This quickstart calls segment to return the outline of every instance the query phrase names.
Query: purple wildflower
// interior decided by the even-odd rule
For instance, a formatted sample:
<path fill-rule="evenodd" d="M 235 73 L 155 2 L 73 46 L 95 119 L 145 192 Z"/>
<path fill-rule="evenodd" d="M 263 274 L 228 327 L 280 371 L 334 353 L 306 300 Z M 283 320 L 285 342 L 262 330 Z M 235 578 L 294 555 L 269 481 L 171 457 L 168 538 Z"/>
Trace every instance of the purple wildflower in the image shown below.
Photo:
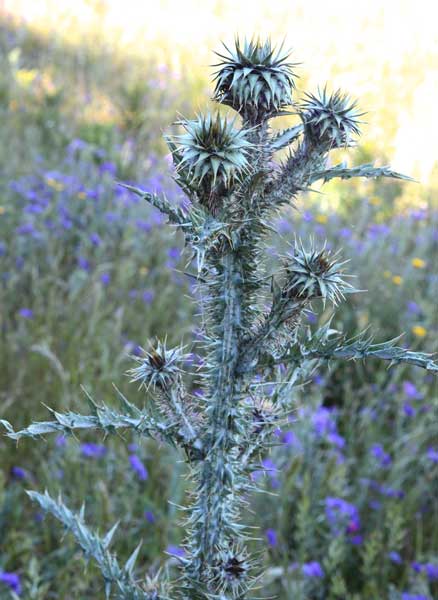
<path fill-rule="evenodd" d="M 438 448 L 429 447 L 426 454 L 427 458 L 433 462 L 438 463 Z"/>
<path fill-rule="evenodd" d="M 403 392 L 408 398 L 415 399 L 419 399 L 423 397 L 423 395 L 418 391 L 416 387 L 412 382 L 407 380 L 403 382 Z"/>
<path fill-rule="evenodd" d="M 334 497 L 327 497 L 325 501 L 325 509 L 326 517 L 334 533 L 338 535 L 344 532 L 351 536 L 350 541 L 355 544 L 355 534 L 359 533 L 361 524 L 358 510 L 356 506 L 340 498 Z"/>
<path fill-rule="evenodd" d="M 280 234 L 284 234 L 288 233 L 292 231 L 292 226 L 289 220 L 285 218 L 282 218 L 277 220 L 277 230 Z"/>
<path fill-rule="evenodd" d="M 432 563 L 428 563 L 424 565 L 424 570 L 429 581 L 438 581 L 438 563 L 434 564 Z"/>
<path fill-rule="evenodd" d="M 376 458 L 382 467 L 389 467 L 392 462 L 391 456 L 385 452 L 381 444 L 373 444 L 371 447 L 371 451 L 372 455 Z"/>
<path fill-rule="evenodd" d="M 155 295 L 155 294 L 153 290 L 144 290 L 142 293 L 142 299 L 144 303 L 149 305 L 153 302 Z"/>
<path fill-rule="evenodd" d="M 313 377 L 313 381 L 316 385 L 320 386 L 323 386 L 325 383 L 325 378 L 320 375 L 316 375 Z"/>
<path fill-rule="evenodd" d="M 395 551 L 392 551 L 388 553 L 388 556 L 391 561 L 392 562 L 396 564 L 400 564 L 402 563 L 402 559 L 399 553 Z"/>
<path fill-rule="evenodd" d="M 140 230 L 147 233 L 151 231 L 152 227 L 151 223 L 147 221 L 138 219 L 135 222 L 136 227 Z"/>
<path fill-rule="evenodd" d="M 402 490 L 385 486 L 381 485 L 378 489 L 382 495 L 392 498 L 401 499 L 405 496 L 405 494 Z"/>
<path fill-rule="evenodd" d="M 315 561 L 311 561 L 313 562 L 306 563 L 302 565 L 302 572 L 304 576 L 309 577 L 316 577 L 320 578 L 324 577 L 324 572 L 319 562 Z"/>
<path fill-rule="evenodd" d="M 275 530 L 271 528 L 268 528 L 265 532 L 268 544 L 272 548 L 277 546 L 278 545 L 278 541 L 277 534 Z"/>
<path fill-rule="evenodd" d="M 156 522 L 156 519 L 152 511 L 146 510 L 144 514 L 145 518 L 148 523 L 153 524 Z"/>
<path fill-rule="evenodd" d="M 362 544 L 364 539 L 363 535 L 359 535 L 361 534 L 357 535 L 351 536 L 348 538 L 348 542 L 353 545 L 358 546 Z"/>
<path fill-rule="evenodd" d="M 401 596 L 401 600 L 429 600 L 429 598 L 428 597 L 421 594 L 412 594 L 408 592 L 403 592 Z"/>
<path fill-rule="evenodd" d="M 89 238 L 92 244 L 93 245 L 97 247 L 98 246 L 101 244 L 101 239 L 98 233 L 93 232 L 90 236 L 90 238 Z"/>
<path fill-rule="evenodd" d="M 380 237 L 380 236 L 384 236 L 388 234 L 390 232 L 390 228 L 385 224 L 371 224 L 368 230 L 368 234 L 369 238 L 374 240 Z"/>
<path fill-rule="evenodd" d="M 336 424 L 333 420 L 333 416 L 331 411 L 324 407 L 319 407 L 312 416 L 311 420 L 315 431 L 318 436 L 324 436 L 330 433 L 336 433 Z"/>
<path fill-rule="evenodd" d="M 348 239 L 352 237 L 352 232 L 350 228 L 344 227 L 339 230 L 339 236 L 345 239 Z"/>
<path fill-rule="evenodd" d="M 62 434 L 61 434 L 56 437 L 55 442 L 56 447 L 60 448 L 64 448 L 66 446 L 67 440 L 66 436 Z"/>
<path fill-rule="evenodd" d="M 80 268 L 86 271 L 89 271 L 90 269 L 90 264 L 88 260 L 84 257 L 80 256 L 77 259 L 77 263 L 79 267 Z"/>
<path fill-rule="evenodd" d="M 118 221 L 119 220 L 119 216 L 117 213 L 108 211 L 110 212 L 108 212 L 105 213 L 105 219 L 107 222 L 108 223 L 113 223 Z"/>
<path fill-rule="evenodd" d="M 146 481 L 148 478 L 148 472 L 146 467 L 141 460 L 136 454 L 131 454 L 129 457 L 129 461 L 131 466 L 133 470 L 141 481 Z"/>
<path fill-rule="evenodd" d="M 111 279 L 111 275 L 108 273 L 106 272 L 101 274 L 100 280 L 103 285 L 106 286 L 109 284 Z"/>
<path fill-rule="evenodd" d="M 0 574 L 0 582 L 6 585 L 18 595 L 20 595 L 22 590 L 21 585 L 20 576 L 16 573 L 2 571 Z"/>
<path fill-rule="evenodd" d="M 80 444 L 81 452 L 85 457 L 90 458 L 101 458 L 105 456 L 107 451 L 106 447 L 102 445 L 89 442 Z"/>
<path fill-rule="evenodd" d="M 406 306 L 409 313 L 416 315 L 420 314 L 422 312 L 421 308 L 417 303 L 413 301 L 409 301 Z"/>
<path fill-rule="evenodd" d="M 296 434 L 291 430 L 290 430 L 283 432 L 280 429 L 280 434 L 279 436 L 283 444 L 290 447 L 299 447 L 300 445 L 299 441 L 297 438 Z"/>
<path fill-rule="evenodd" d="M 345 440 L 342 436 L 335 432 L 327 434 L 327 440 L 338 448 L 344 448 L 345 446 Z"/>
<path fill-rule="evenodd" d="M 308 222 L 314 221 L 313 220 L 313 216 L 308 210 L 304 211 L 302 217 L 303 221 Z"/>
<path fill-rule="evenodd" d="M 184 548 L 171 544 L 169 544 L 166 549 L 166 552 L 171 555 L 177 557 L 183 558 L 185 556 L 185 552 Z"/>
<path fill-rule="evenodd" d="M 415 409 L 410 403 L 406 402 L 403 405 L 403 411 L 406 417 L 414 417 L 416 413 L 416 411 Z"/>
<path fill-rule="evenodd" d="M 103 173 L 109 173 L 110 175 L 115 176 L 117 172 L 117 167 L 113 162 L 109 161 L 104 161 L 99 167 L 100 172 Z"/>
<path fill-rule="evenodd" d="M 32 224 L 28 223 L 26 224 L 21 225 L 15 229 L 16 233 L 20 235 L 34 235 L 36 232 L 35 228 Z"/>
<path fill-rule="evenodd" d="M 421 573 L 423 568 L 423 565 L 420 563 L 416 561 L 414 561 L 411 563 L 411 567 L 415 573 Z"/>
<path fill-rule="evenodd" d="M 33 319 L 34 314 L 32 310 L 28 308 L 23 308 L 19 310 L 18 313 L 22 318 L 29 320 Z"/>
<path fill-rule="evenodd" d="M 27 474 L 26 470 L 21 467 L 17 466 L 13 466 L 11 469 L 11 474 L 13 478 L 19 480 L 23 480 L 27 478 Z"/>
<path fill-rule="evenodd" d="M 170 247 L 167 253 L 169 258 L 174 260 L 178 260 L 180 257 L 180 253 L 181 255 L 180 249 L 177 247 Z"/>

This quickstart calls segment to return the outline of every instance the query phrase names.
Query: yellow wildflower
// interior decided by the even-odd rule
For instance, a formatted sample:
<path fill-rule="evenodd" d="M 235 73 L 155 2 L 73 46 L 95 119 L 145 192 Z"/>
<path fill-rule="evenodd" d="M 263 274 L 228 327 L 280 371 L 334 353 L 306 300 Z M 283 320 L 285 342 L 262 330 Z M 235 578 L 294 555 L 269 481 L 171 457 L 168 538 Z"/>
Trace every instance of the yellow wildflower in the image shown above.
<path fill-rule="evenodd" d="M 396 285 L 401 285 L 403 281 L 402 277 L 398 275 L 394 275 L 392 278 L 393 283 Z"/>
<path fill-rule="evenodd" d="M 79 193 L 78 191 L 77 197 L 82 200 L 87 198 L 87 196 L 86 192 L 82 191 L 80 191 Z"/>
<path fill-rule="evenodd" d="M 416 257 L 412 259 L 411 264 L 416 268 L 420 268 L 418 269 L 424 268 L 426 264 L 424 260 L 420 258 Z"/>
<path fill-rule="evenodd" d="M 146 275 L 149 271 L 148 267 L 144 266 L 140 268 L 140 274 L 142 275 Z"/>
<path fill-rule="evenodd" d="M 411 330 L 414 335 L 421 338 L 426 336 L 427 332 L 426 328 L 420 325 L 415 325 L 417 326 L 413 326 Z"/>
<path fill-rule="evenodd" d="M 57 191 L 61 191 L 64 189 L 64 185 L 60 182 L 52 178 L 47 178 L 46 181 L 47 185 Z"/>
<path fill-rule="evenodd" d="M 326 224 L 328 220 L 328 218 L 327 216 L 323 214 L 320 214 L 315 217 L 315 219 L 316 221 L 321 224 Z"/>
<path fill-rule="evenodd" d="M 380 198 L 376 196 L 372 196 L 369 200 L 369 203 L 375 206 L 379 206 L 381 203 L 381 202 Z"/>
<path fill-rule="evenodd" d="M 15 76 L 17 81 L 20 85 L 25 87 L 29 85 L 33 82 L 37 75 L 37 70 L 33 69 L 20 69 L 16 71 Z"/>
<path fill-rule="evenodd" d="M 5 207 L 4 206 L 0 206 L 0 215 L 3 215 L 6 211 Z"/>

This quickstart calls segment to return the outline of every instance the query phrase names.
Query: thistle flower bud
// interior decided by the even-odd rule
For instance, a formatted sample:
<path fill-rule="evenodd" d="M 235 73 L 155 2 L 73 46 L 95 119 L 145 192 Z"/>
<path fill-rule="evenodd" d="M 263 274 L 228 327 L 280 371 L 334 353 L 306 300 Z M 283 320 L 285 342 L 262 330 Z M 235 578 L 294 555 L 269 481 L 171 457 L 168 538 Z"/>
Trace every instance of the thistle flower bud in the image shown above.
<path fill-rule="evenodd" d="M 171 349 L 167 349 L 164 343 L 158 342 L 156 346 L 149 351 L 143 350 L 144 356 L 131 356 L 140 366 L 131 369 L 127 372 L 131 377 L 131 382 L 140 381 L 140 387 L 166 389 L 178 378 L 179 374 L 183 372 L 180 366 L 189 356 L 183 353 L 181 347 Z"/>
<path fill-rule="evenodd" d="M 292 298 L 304 298 L 309 300 L 320 298 L 325 302 L 328 298 L 335 306 L 344 298 L 344 294 L 355 291 L 351 285 L 344 281 L 342 267 L 348 261 L 336 262 L 337 254 L 331 255 L 325 247 L 318 251 L 313 247 L 306 251 L 300 242 L 295 245 L 293 256 L 286 257 L 286 264 L 285 268 L 287 280 L 283 288 L 282 296 Z"/>
<path fill-rule="evenodd" d="M 230 549 L 220 553 L 220 565 L 219 563 L 216 579 L 219 590 L 222 594 L 227 593 L 231 593 L 232 597 L 237 597 L 240 593 L 244 584 L 247 581 L 251 566 L 248 560 L 245 552 L 234 549 Z"/>
<path fill-rule="evenodd" d="M 318 95 L 305 93 L 306 100 L 301 105 L 301 117 L 305 126 L 305 130 L 308 138 L 317 143 L 325 144 L 333 148 L 344 147 L 350 145 L 352 140 L 352 135 L 360 135 L 359 122 L 359 117 L 365 113 L 360 113 L 356 111 L 357 101 L 351 101 L 347 94 L 344 94 L 339 90 L 329 95 L 326 86 L 322 91 L 318 89 Z"/>
<path fill-rule="evenodd" d="M 234 179 L 239 180 L 249 169 L 248 152 L 252 145 L 247 138 L 247 130 L 238 130 L 233 127 L 235 121 L 231 122 L 217 113 L 215 117 L 209 115 L 200 115 L 194 120 L 183 120 L 179 122 L 187 132 L 173 137 L 177 145 L 171 147 L 174 156 L 176 169 L 179 176 L 191 184 L 199 185 L 206 179 L 210 189 L 219 179 L 228 188 Z"/>
<path fill-rule="evenodd" d="M 235 38 L 235 49 L 230 50 L 224 45 L 228 55 L 216 53 L 223 61 L 213 66 L 221 67 L 215 74 L 214 80 L 216 84 L 213 98 L 220 103 L 230 106 L 241 114 L 245 120 L 254 122 L 261 116 L 267 117 L 272 116 L 286 106 L 292 103 L 292 90 L 295 86 L 294 80 L 293 63 L 287 61 L 288 54 L 283 52 L 281 47 L 277 50 L 271 43 L 269 39 L 262 43 L 259 39 L 244 40 L 242 48 L 239 38 Z"/>

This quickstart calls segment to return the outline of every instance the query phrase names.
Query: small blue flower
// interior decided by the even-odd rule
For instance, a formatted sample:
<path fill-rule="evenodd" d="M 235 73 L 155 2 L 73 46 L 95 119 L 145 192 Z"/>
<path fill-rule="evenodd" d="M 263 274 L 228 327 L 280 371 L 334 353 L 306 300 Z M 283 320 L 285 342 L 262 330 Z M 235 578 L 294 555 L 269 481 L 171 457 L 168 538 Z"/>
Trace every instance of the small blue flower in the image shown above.
<path fill-rule="evenodd" d="M 153 302 L 155 295 L 155 294 L 153 290 L 144 290 L 142 293 L 142 299 L 144 303 L 149 305 Z"/>
<path fill-rule="evenodd" d="M 95 232 L 90 235 L 90 241 L 92 244 L 93 245 L 97 247 L 98 246 L 101 244 L 101 240 L 100 236 L 96 233 Z"/>
<path fill-rule="evenodd" d="M 395 551 L 392 551 L 388 553 L 388 556 L 391 561 L 396 564 L 400 564 L 402 563 L 402 559 L 399 553 Z"/>
<path fill-rule="evenodd" d="M 315 561 L 313 561 L 308 563 L 304 563 L 302 566 L 302 572 L 304 576 L 309 577 L 315 577 L 320 578 L 324 577 L 324 572 L 319 562 Z"/>
<path fill-rule="evenodd" d="M 373 444 L 371 447 L 371 451 L 372 455 L 376 458 L 382 467 L 389 467 L 392 462 L 391 456 L 385 452 L 381 444 Z"/>
<path fill-rule="evenodd" d="M 103 285 L 106 286 L 109 284 L 111 279 L 111 275 L 108 273 L 106 272 L 101 274 L 100 280 Z"/>
<path fill-rule="evenodd" d="M 186 553 L 184 549 L 184 548 L 171 544 L 169 544 L 166 549 L 166 552 L 171 555 L 177 557 L 183 558 L 184 557 Z"/>
<path fill-rule="evenodd" d="M 435 564 L 431 563 L 426 563 L 424 566 L 424 570 L 429 581 L 438 581 L 438 563 Z"/>
<path fill-rule="evenodd" d="M 0 571 L 0 582 L 4 584 L 8 587 L 18 595 L 20 595 L 22 590 L 21 585 L 20 576 L 16 573 Z"/>
<path fill-rule="evenodd" d="M 80 446 L 81 452 L 85 457 L 90 458 L 101 458 L 105 456 L 107 451 L 106 447 L 102 445 L 93 443 L 82 443 Z"/>
<path fill-rule="evenodd" d="M 275 530 L 271 528 L 268 528 L 265 533 L 267 540 L 269 546 L 273 548 L 277 546 L 278 545 L 278 541 L 277 534 Z"/>
<path fill-rule="evenodd" d="M 438 463 L 438 448 L 429 447 L 426 454 L 427 458 L 433 462 Z"/>
<path fill-rule="evenodd" d="M 21 467 L 17 466 L 13 466 L 11 469 L 11 474 L 13 478 L 19 480 L 23 480 L 27 478 L 27 474 L 26 470 Z"/>
<path fill-rule="evenodd" d="M 88 260 L 84 257 L 80 256 L 77 259 L 77 263 L 79 268 L 83 270 L 88 271 L 90 270 L 90 264 Z"/>
<path fill-rule="evenodd" d="M 55 446 L 59 448 L 63 448 L 65 447 L 67 443 L 67 439 L 65 435 L 63 434 L 61 434 L 57 436 L 55 440 Z"/>
<path fill-rule="evenodd" d="M 145 518 L 148 523 L 153 524 L 156 522 L 156 519 L 152 511 L 146 510 L 144 513 Z"/>
<path fill-rule="evenodd" d="M 129 461 L 132 468 L 137 475 L 141 481 L 146 481 L 148 478 L 148 472 L 146 467 L 141 460 L 136 454 L 131 454 L 129 457 Z"/>
<path fill-rule="evenodd" d="M 424 395 L 418 391 L 416 387 L 412 382 L 407 380 L 403 382 L 403 392 L 408 398 L 413 399 L 421 399 Z"/>
<path fill-rule="evenodd" d="M 31 309 L 27 308 L 23 308 L 19 310 L 18 313 L 22 318 L 29 320 L 33 319 L 34 315 L 33 311 Z"/>

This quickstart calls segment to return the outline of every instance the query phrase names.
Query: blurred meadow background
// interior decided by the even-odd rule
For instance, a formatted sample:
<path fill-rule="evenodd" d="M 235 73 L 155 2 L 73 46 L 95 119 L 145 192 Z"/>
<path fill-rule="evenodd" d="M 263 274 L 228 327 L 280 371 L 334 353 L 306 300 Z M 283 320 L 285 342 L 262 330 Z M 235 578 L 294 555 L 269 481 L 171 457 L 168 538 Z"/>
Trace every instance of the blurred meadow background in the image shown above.
<path fill-rule="evenodd" d="M 332 322 L 353 336 L 369 324 L 377 342 L 405 334 L 399 343 L 420 351 L 438 352 L 438 41 L 433 3 L 425 1 L 352 2 L 227 0 L 139 2 L 132 0 L 0 0 L 0 416 L 18 427 L 49 416 L 46 408 L 87 410 L 84 388 L 96 399 L 111 403 L 116 394 L 113 384 L 140 406 L 146 399 L 124 376 L 131 359 L 151 337 L 168 335 L 169 343 L 196 340 L 197 326 L 191 281 L 184 275 L 183 242 L 156 212 L 117 185 L 119 179 L 183 202 L 183 196 L 172 181 L 169 156 L 162 135 L 181 112 L 186 118 L 210 106 L 213 52 L 238 35 L 266 34 L 292 48 L 292 60 L 300 62 L 297 96 L 325 84 L 349 92 L 367 113 L 359 146 L 348 153 L 351 164 L 375 160 L 417 178 L 417 183 L 391 181 L 333 182 L 299 199 L 297 210 L 286 210 L 274 225 L 281 235 L 266 250 L 274 255 L 298 234 L 342 249 L 363 293 L 352 295 Z M 371 360 L 363 364 L 333 364 L 316 372 L 304 391 L 298 389 L 288 427 L 278 432 L 275 449 L 254 474 L 269 492 L 253 499 L 249 520 L 259 525 L 261 542 L 255 543 L 268 567 L 263 595 L 296 600 L 431 600 L 438 597 L 438 382 L 428 373 L 405 366 L 392 369 Z M 24 493 L 25 489 L 61 491 L 68 505 L 78 508 L 85 497 L 88 522 L 103 531 L 120 518 L 124 533 L 114 544 L 122 558 L 142 538 L 138 577 L 175 567 L 172 555 L 183 553 L 176 505 L 185 502 L 184 466 L 176 453 L 133 438 L 48 438 L 46 443 L 24 440 L 18 447 L 0 436 L 0 599 L 103 599 L 100 575 L 84 560 L 68 535 L 61 545 L 59 525 L 43 518 Z M 328 310 L 308 323 L 313 328 L 330 318 Z M 273 126 L 287 126 L 294 118 L 282 116 Z"/>

